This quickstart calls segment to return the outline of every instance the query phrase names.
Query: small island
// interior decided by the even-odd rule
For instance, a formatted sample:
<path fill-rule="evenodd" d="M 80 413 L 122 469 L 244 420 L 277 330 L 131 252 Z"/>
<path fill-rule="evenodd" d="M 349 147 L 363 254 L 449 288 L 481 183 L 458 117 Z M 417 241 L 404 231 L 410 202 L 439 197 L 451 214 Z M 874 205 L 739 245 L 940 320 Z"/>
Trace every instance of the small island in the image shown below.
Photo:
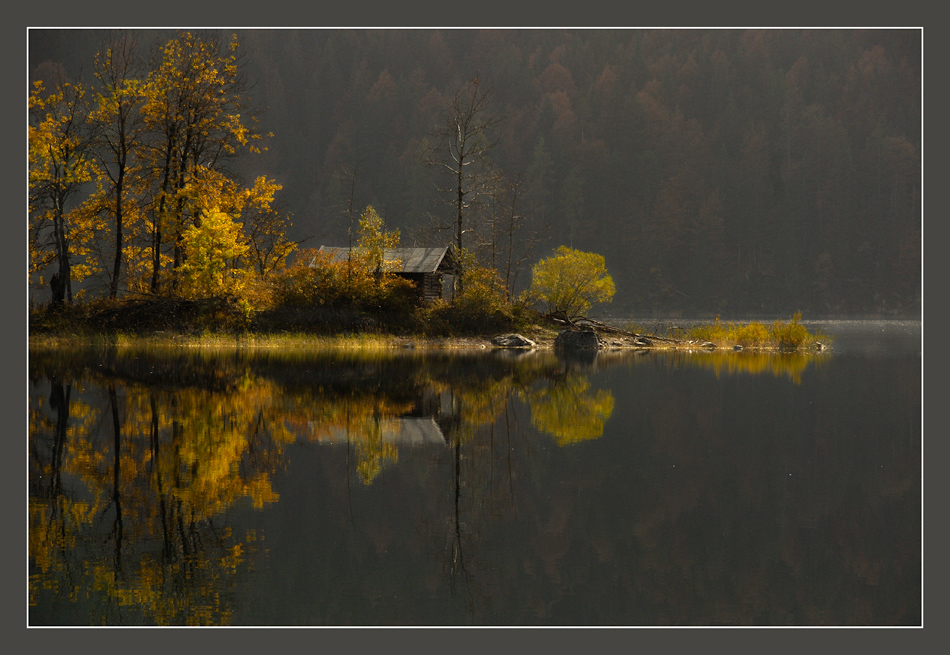
<path fill-rule="evenodd" d="M 787 351 L 825 348 L 831 338 L 812 334 L 801 324 L 801 314 L 770 324 L 713 322 L 682 328 L 667 324 L 665 334 L 623 321 L 600 321 L 586 316 L 593 306 L 609 304 L 616 289 L 602 256 L 561 246 L 554 254 L 533 265 L 530 286 L 515 297 L 497 268 L 475 264 L 467 252 L 453 247 L 399 248 L 398 232 L 389 232 L 371 205 L 361 215 L 358 245 L 352 248 L 324 247 L 296 252 L 295 260 L 263 275 L 224 265 L 228 258 L 221 253 L 192 252 L 189 264 L 162 293 L 130 292 L 123 298 L 102 297 L 66 303 L 56 300 L 30 312 L 30 338 L 35 344 L 76 343 L 211 345 L 272 346 L 314 345 L 339 348 L 470 348 L 543 349 L 591 351 L 629 349 L 769 349 Z"/>
<path fill-rule="evenodd" d="M 615 351 L 637 349 L 641 350 L 822 351 L 833 341 L 829 335 L 811 333 L 801 322 L 801 314 L 769 324 L 714 321 L 683 327 L 667 321 L 648 326 L 622 320 L 599 320 L 561 310 L 541 311 L 522 299 L 510 303 L 473 285 L 462 298 L 411 303 L 406 306 L 362 305 L 351 302 L 324 303 L 285 302 L 250 311 L 246 303 L 231 294 L 188 299 L 170 296 L 143 296 L 114 301 L 103 299 L 66 306 L 41 308 L 30 312 L 30 340 L 33 345 L 71 345 L 88 344 L 267 348 L 272 347 L 382 350 L 471 349 Z M 484 294 L 481 303 L 472 301 L 474 293 Z"/>
<path fill-rule="evenodd" d="M 829 337 L 809 334 L 797 312 L 789 322 L 735 324 L 716 321 L 683 329 L 668 325 L 666 335 L 621 321 L 602 322 L 586 316 L 593 306 L 610 303 L 616 288 L 603 256 L 562 246 L 532 267 L 530 287 L 513 296 L 509 283 L 496 268 L 477 264 L 467 251 L 452 246 L 413 248 L 399 247 L 399 232 L 389 230 L 371 205 L 361 214 L 358 244 L 353 248 L 325 247 L 296 251 L 294 260 L 263 274 L 229 265 L 227 254 L 214 250 L 214 235 L 187 254 L 186 262 L 161 293 L 131 291 L 121 298 L 108 296 L 67 303 L 56 299 L 30 313 L 30 338 L 35 343 L 169 343 L 194 346 L 234 343 L 244 346 L 306 345 L 370 348 L 484 348 L 579 350 L 584 351 L 661 348 L 798 350 L 825 347 Z"/>

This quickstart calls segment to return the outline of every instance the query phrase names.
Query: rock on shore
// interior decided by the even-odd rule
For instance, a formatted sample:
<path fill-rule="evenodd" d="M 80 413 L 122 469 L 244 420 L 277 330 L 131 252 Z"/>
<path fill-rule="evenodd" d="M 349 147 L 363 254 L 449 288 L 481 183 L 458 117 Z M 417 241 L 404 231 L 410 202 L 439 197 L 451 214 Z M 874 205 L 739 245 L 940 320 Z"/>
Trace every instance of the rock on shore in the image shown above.
<path fill-rule="evenodd" d="M 532 349 L 537 347 L 537 343 L 521 335 L 517 334 L 506 334 L 494 337 L 491 341 L 494 346 L 501 348 Z"/>
<path fill-rule="evenodd" d="M 604 349 L 606 345 L 594 329 L 581 329 L 579 330 L 565 330 L 559 333 L 554 343 L 555 349 L 562 350 L 599 350 Z"/>

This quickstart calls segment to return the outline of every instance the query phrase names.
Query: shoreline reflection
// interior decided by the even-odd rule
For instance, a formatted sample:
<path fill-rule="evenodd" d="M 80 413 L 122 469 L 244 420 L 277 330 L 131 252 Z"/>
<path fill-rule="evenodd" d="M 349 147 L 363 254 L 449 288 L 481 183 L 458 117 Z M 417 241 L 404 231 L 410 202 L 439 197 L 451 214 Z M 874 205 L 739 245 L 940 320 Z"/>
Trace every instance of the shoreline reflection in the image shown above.
<path fill-rule="evenodd" d="M 263 594 L 268 569 L 284 567 L 270 553 L 275 548 L 292 561 L 320 562 L 321 580 L 310 580 L 312 607 L 346 596 L 350 604 L 307 619 L 256 614 L 262 623 L 351 624 L 365 611 L 370 623 L 500 623 L 599 623 L 592 614 L 562 615 L 573 585 L 585 585 L 565 563 L 592 569 L 610 587 L 599 567 L 622 567 L 625 589 L 642 584 L 630 576 L 642 565 L 667 576 L 672 553 L 692 563 L 696 552 L 668 550 L 686 524 L 669 519 L 700 510 L 733 523 L 743 519 L 728 508 L 753 498 L 759 520 L 780 525 L 804 549 L 792 517 L 806 516 L 809 530 L 823 530 L 835 502 L 810 490 L 802 497 L 822 500 L 814 509 L 796 509 L 787 476 L 777 488 L 771 480 L 778 459 L 804 466 L 797 449 L 812 438 L 803 433 L 759 438 L 773 411 L 766 389 L 792 399 L 800 395 L 810 368 L 821 370 L 834 360 L 827 354 L 603 352 L 587 358 L 560 358 L 552 353 L 321 354 L 284 352 L 163 353 L 114 349 L 79 351 L 34 350 L 30 354 L 30 585 L 30 625 L 220 625 L 248 623 L 249 588 Z M 737 394 L 749 375 L 771 380 L 756 391 L 757 405 L 736 418 L 718 380 L 735 376 Z M 272 523 L 283 515 L 296 529 L 323 528 L 304 539 L 281 540 Z M 912 492 L 914 469 L 888 469 L 887 488 Z M 864 466 L 820 430 L 815 448 L 840 452 L 849 467 Z M 387 567 L 415 561 L 419 589 Z M 382 599 L 411 590 L 414 602 L 389 608 Z M 673 602 L 659 577 L 652 582 L 656 603 Z M 495 577 L 538 586 L 496 589 Z M 877 585 L 886 580 L 879 555 L 873 554 Z M 800 478 L 825 484 L 822 467 Z M 641 621 L 664 624 L 663 613 L 646 613 Z M 768 517 L 776 501 L 788 515 Z M 353 579 L 362 579 L 362 592 L 349 589 Z M 722 464 L 705 446 L 715 442 Z"/>

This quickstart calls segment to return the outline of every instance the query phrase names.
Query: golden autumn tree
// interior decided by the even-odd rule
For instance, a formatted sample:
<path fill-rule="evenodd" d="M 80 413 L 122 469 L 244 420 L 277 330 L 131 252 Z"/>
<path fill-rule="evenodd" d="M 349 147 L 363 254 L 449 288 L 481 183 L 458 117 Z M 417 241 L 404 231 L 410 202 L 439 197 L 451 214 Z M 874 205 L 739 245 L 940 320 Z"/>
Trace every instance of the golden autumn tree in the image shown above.
<path fill-rule="evenodd" d="M 364 211 L 359 219 L 358 242 L 356 250 L 357 257 L 361 259 L 365 268 L 373 272 L 378 278 L 382 273 L 392 271 L 397 262 L 385 260 L 385 250 L 398 247 L 400 238 L 400 234 L 398 230 L 389 231 L 385 229 L 384 221 L 378 214 L 374 207 L 370 205 Z"/>
<path fill-rule="evenodd" d="M 288 258 L 297 249 L 297 244 L 287 238 L 286 233 L 291 226 L 290 216 L 280 208 L 275 198 L 275 194 L 282 189 L 282 185 L 263 176 L 258 176 L 251 187 L 243 190 L 243 209 L 241 215 L 249 247 L 248 256 L 260 277 L 264 278 L 274 271 L 284 267 Z"/>
<path fill-rule="evenodd" d="M 190 224 L 200 219 L 189 199 L 194 197 L 193 186 L 202 170 L 225 174 L 228 162 L 241 152 L 259 152 L 256 142 L 264 136 L 253 130 L 254 116 L 247 111 L 246 84 L 239 67 L 238 42 L 235 36 L 228 42 L 187 32 L 182 32 L 154 53 L 150 71 L 144 83 L 143 118 L 150 134 L 149 178 L 153 187 L 150 220 L 151 292 L 159 291 L 162 267 L 169 261 L 173 269 L 172 288 L 178 285 L 176 273 L 184 262 L 184 235 Z"/>
<path fill-rule="evenodd" d="M 595 253 L 584 252 L 561 246 L 554 255 L 537 263 L 533 268 L 531 285 L 527 295 L 542 302 L 550 313 L 562 313 L 572 319 L 584 315 L 594 303 L 610 301 L 615 293 L 615 286 L 612 278 L 607 271 L 604 257 Z"/>
<path fill-rule="evenodd" d="M 240 224 L 223 211 L 213 209 L 204 214 L 200 222 L 191 224 L 182 233 L 182 247 L 184 262 L 180 268 L 180 292 L 187 297 L 216 296 L 226 294 L 239 294 L 246 283 L 246 270 L 239 264 L 240 260 L 249 250 Z"/>
<path fill-rule="evenodd" d="M 59 266 L 50 281 L 53 305 L 73 302 L 72 282 L 85 276 L 89 271 L 74 266 L 90 236 L 85 220 L 88 214 L 79 211 L 75 198 L 86 184 L 93 180 L 94 170 L 90 152 L 90 139 L 87 124 L 89 110 L 85 87 L 67 82 L 47 92 L 41 82 L 36 82 L 29 96 L 28 154 L 29 170 L 29 215 L 30 275 L 39 274 L 46 266 L 55 262 Z"/>
<path fill-rule="evenodd" d="M 43 286 L 49 267 L 58 267 L 51 281 L 54 303 L 73 302 L 73 283 L 96 274 L 113 300 L 124 291 L 139 293 L 181 293 L 185 275 L 192 296 L 223 271 L 256 270 L 261 280 L 284 266 L 297 244 L 286 238 L 291 219 L 275 199 L 282 185 L 262 175 L 246 185 L 234 172 L 233 160 L 240 155 L 259 152 L 260 134 L 249 101 L 237 40 L 183 31 L 166 42 L 157 44 L 147 59 L 140 57 L 135 35 L 123 34 L 102 45 L 93 62 L 94 83 L 87 87 L 60 81 L 51 89 L 37 81 L 29 96 L 30 219 L 29 224 L 30 280 Z M 221 213 L 230 217 L 245 232 L 240 238 L 231 228 L 210 242 L 199 237 L 210 230 L 202 221 L 223 225 Z M 186 246 L 204 255 L 216 250 L 227 260 L 212 265 L 207 259 L 187 266 Z"/>
<path fill-rule="evenodd" d="M 193 218 L 182 234 L 182 263 L 179 269 L 180 281 L 179 291 L 188 296 L 219 295 L 225 291 L 239 296 L 256 272 L 261 279 L 273 271 L 284 266 L 288 256 L 297 246 L 287 239 L 284 230 L 290 222 L 275 204 L 275 194 L 282 186 L 263 176 L 258 177 L 252 186 L 246 188 L 222 173 L 199 165 L 195 170 L 192 182 L 180 195 Z"/>

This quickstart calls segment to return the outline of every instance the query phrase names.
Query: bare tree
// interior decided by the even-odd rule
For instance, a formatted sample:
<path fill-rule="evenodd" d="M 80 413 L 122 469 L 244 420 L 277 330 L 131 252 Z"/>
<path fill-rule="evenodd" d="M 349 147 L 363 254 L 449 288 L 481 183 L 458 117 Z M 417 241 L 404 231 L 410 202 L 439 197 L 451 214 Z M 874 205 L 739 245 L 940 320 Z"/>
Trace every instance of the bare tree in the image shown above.
<path fill-rule="evenodd" d="M 358 215 L 355 202 L 356 194 L 356 185 L 359 169 L 361 162 L 357 161 L 354 165 L 344 165 L 338 173 L 338 177 L 341 184 L 349 184 L 349 189 L 344 213 L 347 221 L 348 248 L 352 251 L 354 238 L 357 230 L 357 225 Z"/>
<path fill-rule="evenodd" d="M 519 209 L 519 201 L 523 192 L 521 175 L 510 181 L 505 181 L 501 188 L 501 233 L 505 246 L 504 279 L 509 300 L 518 276 L 524 268 L 526 263 L 533 255 L 540 238 L 537 232 L 526 230 L 526 217 Z"/>
<path fill-rule="evenodd" d="M 472 229 L 469 213 L 486 196 L 490 195 L 497 177 L 492 167 L 489 155 L 498 143 L 491 131 L 504 118 L 491 113 L 492 87 L 485 87 L 476 76 L 455 95 L 442 122 L 434 135 L 434 142 L 426 160 L 429 165 L 440 167 L 451 181 L 439 187 L 448 197 L 454 212 L 453 222 L 445 227 L 453 229 L 455 243 L 460 261 L 464 259 L 466 233 Z M 461 291 L 464 271 L 460 270 L 455 278 L 456 292 Z"/>
<path fill-rule="evenodd" d="M 476 231 L 483 260 L 491 267 L 497 270 L 504 283 L 506 295 L 510 301 L 513 295 L 513 288 L 520 273 L 524 268 L 525 264 L 533 254 L 540 240 L 537 232 L 527 230 L 527 217 L 521 210 L 519 203 L 524 192 L 524 184 L 520 173 L 512 180 L 500 173 L 496 177 L 489 211 Z"/>

